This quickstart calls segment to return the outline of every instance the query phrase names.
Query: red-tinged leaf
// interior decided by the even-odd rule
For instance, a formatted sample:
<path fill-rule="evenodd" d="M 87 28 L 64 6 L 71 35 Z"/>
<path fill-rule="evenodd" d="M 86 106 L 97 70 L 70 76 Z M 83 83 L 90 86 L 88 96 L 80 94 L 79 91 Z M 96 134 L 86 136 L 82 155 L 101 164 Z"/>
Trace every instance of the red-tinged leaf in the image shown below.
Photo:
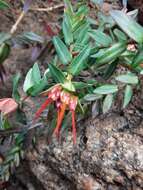
<path fill-rule="evenodd" d="M 49 24 L 46 24 L 45 29 L 47 33 L 50 37 L 52 37 L 56 35 L 56 31 L 55 33 L 52 28 Z"/>
<path fill-rule="evenodd" d="M 2 98 L 4 99 L 0 99 L 0 111 L 4 114 L 2 115 L 7 115 L 12 113 L 12 112 L 16 111 L 17 107 L 18 109 L 18 104 L 16 103 L 14 99 L 10 98 Z"/>
<path fill-rule="evenodd" d="M 73 139 L 73 143 L 76 144 L 76 129 L 75 116 L 75 111 L 72 111 L 72 129 Z"/>
<path fill-rule="evenodd" d="M 40 117 L 41 113 L 45 110 L 47 106 L 53 102 L 54 101 L 50 98 L 48 98 L 41 106 L 37 111 L 35 114 L 35 116 L 33 120 L 34 123 L 39 117 Z"/>
<path fill-rule="evenodd" d="M 54 131 L 54 133 L 57 137 L 58 139 L 59 135 L 59 134 L 61 126 L 64 116 L 67 105 L 64 103 L 61 105 L 60 112 L 58 115 L 58 118 L 56 127 Z"/>

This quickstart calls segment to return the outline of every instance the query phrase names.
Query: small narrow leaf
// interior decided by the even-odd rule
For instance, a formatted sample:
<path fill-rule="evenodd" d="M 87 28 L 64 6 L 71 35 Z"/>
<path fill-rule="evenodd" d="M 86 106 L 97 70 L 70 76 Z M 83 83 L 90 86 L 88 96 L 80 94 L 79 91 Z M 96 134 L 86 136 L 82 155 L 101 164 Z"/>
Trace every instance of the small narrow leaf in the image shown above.
<path fill-rule="evenodd" d="M 69 16 L 65 14 L 64 17 L 63 23 L 62 26 L 64 37 L 65 43 L 68 45 L 70 45 L 73 41 L 72 27 L 70 21 Z"/>
<path fill-rule="evenodd" d="M 61 83 L 65 83 L 66 79 L 67 80 L 64 75 L 62 71 L 54 65 L 52 64 L 47 65 L 49 66 L 50 72 L 56 82 Z"/>
<path fill-rule="evenodd" d="M 32 76 L 32 67 L 28 72 L 25 79 L 23 87 L 24 92 L 27 92 L 29 88 L 30 89 L 34 84 L 34 82 Z"/>
<path fill-rule="evenodd" d="M 116 29 L 113 31 L 115 35 L 119 41 L 127 41 L 127 36 L 124 34 L 126 33 L 124 33 L 120 30 L 118 29 Z"/>
<path fill-rule="evenodd" d="M 40 81 L 37 82 L 39 83 L 34 84 L 29 90 L 28 88 L 27 94 L 31 96 L 36 96 L 43 91 L 46 86 L 47 86 L 48 82 L 46 78 L 47 77 L 43 77 Z"/>
<path fill-rule="evenodd" d="M 4 9 L 9 8 L 9 4 L 3 0 L 0 0 L 0 9 Z"/>
<path fill-rule="evenodd" d="M 97 30 L 91 30 L 89 33 L 89 34 L 97 43 L 103 47 L 107 47 L 111 45 L 112 43 L 112 39 L 110 38 L 111 37 L 101 31 Z"/>
<path fill-rule="evenodd" d="M 0 34 L 0 45 L 4 42 L 10 39 L 11 37 L 12 36 L 8 33 L 2 32 Z"/>
<path fill-rule="evenodd" d="M 82 69 L 86 67 L 86 66 L 85 62 L 90 54 L 90 52 L 91 48 L 89 47 L 85 47 L 78 56 L 75 57 L 72 62 L 70 66 L 69 67 L 69 72 L 73 75 L 75 75 L 79 73 Z"/>
<path fill-rule="evenodd" d="M 93 84 L 88 82 L 87 83 L 81 82 L 73 82 L 73 84 L 76 90 L 90 87 L 91 86 L 93 86 Z M 94 84 L 95 84 L 95 83 L 94 82 Z"/>
<path fill-rule="evenodd" d="M 103 50 L 103 49 L 96 54 L 91 56 L 96 58 L 96 63 L 94 63 L 98 65 L 96 66 L 100 66 L 115 60 L 116 59 L 126 50 L 126 44 L 124 43 L 117 43 L 115 44 L 111 47 L 107 49 Z"/>
<path fill-rule="evenodd" d="M 94 93 L 101 94 L 105 95 L 106 94 L 114 93 L 118 91 L 118 86 L 116 85 L 102 85 L 104 86 L 97 87 L 94 91 Z"/>
<path fill-rule="evenodd" d="M 20 73 L 16 74 L 13 78 L 13 87 L 12 96 L 18 103 L 20 100 L 20 95 L 18 91 L 18 87 L 19 81 L 21 77 Z"/>
<path fill-rule="evenodd" d="M 113 94 L 108 94 L 105 98 L 103 102 L 103 113 L 105 113 L 109 111 L 112 105 L 113 101 Z"/>
<path fill-rule="evenodd" d="M 124 100 L 123 104 L 123 108 L 124 108 L 128 105 L 131 100 L 133 93 L 132 87 L 129 85 L 127 85 L 125 89 Z"/>
<path fill-rule="evenodd" d="M 143 63 L 143 51 L 141 51 L 137 53 L 135 57 L 134 55 L 134 58 L 132 62 L 132 67 L 136 68 L 138 66 Z"/>
<path fill-rule="evenodd" d="M 0 45 L 0 64 L 4 62 L 8 57 L 10 53 L 11 49 L 10 45 L 6 43 L 4 43 Z"/>
<path fill-rule="evenodd" d="M 56 50 L 59 57 L 59 58 L 63 64 L 67 64 L 71 61 L 72 57 L 71 53 L 69 51 L 66 46 L 61 40 L 58 36 L 56 36 L 53 38 L 53 42 Z"/>
<path fill-rule="evenodd" d="M 129 16 L 122 11 L 117 10 L 113 10 L 111 11 L 110 12 L 110 13 L 113 18 L 119 26 L 128 36 L 134 40 L 139 43 L 143 43 L 143 27 L 140 25 L 134 20 Z"/>
<path fill-rule="evenodd" d="M 116 80 L 122 82 L 122 83 L 133 84 L 138 84 L 138 77 L 135 75 L 131 73 L 126 74 L 122 75 L 121 75 L 117 77 L 116 76 Z"/>
<path fill-rule="evenodd" d="M 32 70 L 32 76 L 34 83 L 38 83 L 41 79 L 41 76 L 39 68 L 38 63 L 36 62 L 33 67 Z"/>
<path fill-rule="evenodd" d="M 107 80 L 108 79 L 109 79 L 116 69 L 118 63 L 117 59 L 116 61 L 112 62 L 107 68 L 105 71 L 103 78 Z"/>
<path fill-rule="evenodd" d="M 33 42 L 37 42 L 42 43 L 44 42 L 44 38 L 37 34 L 33 32 L 27 32 L 23 33 L 20 37 L 24 39 L 29 40 Z"/>
<path fill-rule="evenodd" d="M 94 101 L 102 98 L 103 96 L 100 94 L 87 94 L 84 98 L 84 100 L 89 101 Z"/>
<path fill-rule="evenodd" d="M 65 6 L 66 11 L 71 15 L 74 13 L 73 10 L 73 8 L 70 0 L 64 0 Z"/>

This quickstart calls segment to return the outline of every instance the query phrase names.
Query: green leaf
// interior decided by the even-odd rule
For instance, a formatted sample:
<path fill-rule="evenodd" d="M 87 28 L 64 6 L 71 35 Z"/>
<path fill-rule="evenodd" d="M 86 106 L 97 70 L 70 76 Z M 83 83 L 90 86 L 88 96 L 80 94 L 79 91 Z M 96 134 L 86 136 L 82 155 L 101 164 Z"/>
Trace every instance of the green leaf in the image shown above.
<path fill-rule="evenodd" d="M 68 45 L 70 45 L 73 41 L 72 27 L 70 21 L 69 16 L 65 14 L 64 16 L 63 25 L 62 23 L 62 28 L 64 36 L 65 43 Z"/>
<path fill-rule="evenodd" d="M 4 9 L 9 8 L 9 4 L 3 0 L 0 0 L 0 9 Z"/>
<path fill-rule="evenodd" d="M 103 113 L 107 113 L 110 109 L 112 105 L 113 101 L 113 96 L 114 98 L 113 94 L 108 94 L 105 98 L 103 102 Z"/>
<path fill-rule="evenodd" d="M 117 29 L 116 29 L 113 31 L 115 35 L 119 41 L 127 41 L 127 37 L 121 30 Z"/>
<path fill-rule="evenodd" d="M 87 83 L 81 82 L 73 82 L 73 84 L 76 90 L 90 87 L 90 86 L 94 86 L 93 85 L 92 83 L 88 83 L 87 81 Z"/>
<path fill-rule="evenodd" d="M 79 6 L 79 8 L 75 15 L 75 17 L 79 18 L 79 19 L 86 16 L 87 15 L 89 10 L 88 6 L 84 5 L 80 5 L 82 6 Z"/>
<path fill-rule="evenodd" d="M 117 43 L 115 44 L 111 47 L 107 49 L 103 50 L 103 49 L 96 54 L 95 54 L 91 56 L 96 58 L 96 63 L 94 63 L 98 65 L 96 66 L 100 66 L 115 60 L 126 50 L 126 44 L 124 43 Z"/>
<path fill-rule="evenodd" d="M 54 65 L 52 64 L 47 65 L 49 66 L 50 72 L 54 79 L 57 83 L 65 83 L 66 79 L 67 80 L 64 75 L 62 71 Z"/>
<path fill-rule="evenodd" d="M 91 48 L 86 46 L 80 53 L 79 55 L 75 57 L 69 67 L 69 72 L 73 75 L 77 75 L 80 71 L 86 67 L 85 61 L 86 61 L 90 54 L 90 52 Z"/>
<path fill-rule="evenodd" d="M 67 90 L 73 92 L 75 92 L 75 88 L 72 82 L 70 81 L 65 81 L 63 85 L 62 83 L 62 87 Z"/>
<path fill-rule="evenodd" d="M 5 118 L 3 119 L 2 128 L 5 129 L 10 129 L 11 127 L 11 126 L 7 118 Z"/>
<path fill-rule="evenodd" d="M 18 87 L 19 81 L 21 77 L 20 73 L 16 74 L 13 78 L 13 85 L 12 96 L 18 103 L 20 100 L 20 95 L 18 91 Z"/>
<path fill-rule="evenodd" d="M 41 80 L 41 76 L 40 71 L 38 65 L 38 63 L 35 63 L 33 66 L 28 72 L 25 79 L 23 87 L 24 92 L 28 93 L 29 89 L 30 89 L 35 85 L 37 84 L 37 86 L 42 79 Z"/>
<path fill-rule="evenodd" d="M 80 30 L 79 30 L 74 33 L 74 37 L 76 40 L 75 44 L 74 45 L 74 51 L 78 51 L 82 49 L 77 47 L 75 47 L 79 45 L 79 46 L 83 48 L 83 46 L 84 48 L 86 44 L 87 45 L 89 41 L 89 33 L 88 32 L 90 28 L 88 23 L 85 23 L 81 28 L 80 26 Z"/>
<path fill-rule="evenodd" d="M 86 94 L 88 95 L 84 96 L 84 100 L 89 101 L 94 101 L 102 98 L 103 96 L 100 94 Z"/>
<path fill-rule="evenodd" d="M 89 34 L 96 42 L 97 43 L 101 46 L 103 47 L 107 47 L 111 45 L 112 44 L 112 40 L 111 37 L 101 31 L 97 30 L 91 30 L 89 33 Z"/>
<path fill-rule="evenodd" d="M 118 91 L 118 86 L 116 85 L 112 85 L 108 84 L 110 85 L 105 85 L 98 87 L 94 90 L 94 93 L 105 95 L 106 94 L 114 93 Z"/>
<path fill-rule="evenodd" d="M 12 36 L 8 33 L 2 32 L 0 34 L 0 45 L 4 42 L 10 39 L 11 37 Z"/>
<path fill-rule="evenodd" d="M 109 65 L 105 71 L 103 78 L 107 80 L 108 79 L 110 78 L 116 69 L 118 62 L 117 60 L 115 61 L 110 64 Z"/>
<path fill-rule="evenodd" d="M 129 85 L 127 85 L 125 89 L 124 97 L 123 108 L 124 108 L 128 105 L 131 100 L 133 93 L 132 87 Z"/>
<path fill-rule="evenodd" d="M 44 38 L 40 36 L 33 32 L 26 32 L 24 33 L 20 36 L 20 37 L 26 40 L 30 40 L 29 41 L 43 43 L 44 42 Z"/>
<path fill-rule="evenodd" d="M 10 44 L 4 43 L 3 42 L 0 46 L 0 64 L 4 62 L 8 57 L 10 53 L 11 49 L 12 48 L 8 45 Z"/>
<path fill-rule="evenodd" d="M 27 94 L 31 96 L 36 96 L 43 91 L 46 86 L 47 86 L 48 82 L 46 78 L 47 77 L 43 77 L 41 80 L 36 83 L 30 88 L 28 89 Z"/>
<path fill-rule="evenodd" d="M 85 34 L 87 34 L 89 29 L 89 23 L 88 22 L 84 22 L 75 32 L 74 30 L 74 39 L 78 42 L 84 41 L 83 40 L 84 37 L 85 39 Z"/>
<path fill-rule="evenodd" d="M 34 82 L 32 76 L 32 67 L 28 72 L 25 79 L 23 87 L 24 92 L 27 92 L 29 88 L 30 89 L 34 84 Z"/>
<path fill-rule="evenodd" d="M 132 62 L 131 66 L 135 68 L 141 64 L 142 62 L 143 64 L 143 52 L 141 49 L 141 51 L 137 53 Z"/>
<path fill-rule="evenodd" d="M 120 76 L 116 77 L 116 80 L 122 82 L 122 83 L 133 84 L 138 84 L 138 77 L 135 75 L 131 73 L 127 73 L 129 74 L 118 75 Z"/>
<path fill-rule="evenodd" d="M 113 18 L 119 26 L 128 36 L 134 40 L 139 43 L 143 43 L 143 27 L 140 25 L 134 20 L 129 16 L 122 11 L 117 10 L 113 10 L 111 11 L 110 12 L 110 13 Z"/>
<path fill-rule="evenodd" d="M 41 76 L 39 68 L 37 61 L 33 66 L 32 71 L 32 78 L 34 82 L 35 83 L 39 82 L 40 79 L 41 81 Z"/>
<path fill-rule="evenodd" d="M 67 64 L 71 61 L 72 57 L 71 53 L 69 51 L 66 46 L 61 40 L 58 36 L 54 36 L 56 37 L 53 37 L 53 42 L 56 50 L 59 57 L 59 58 L 63 64 Z"/>
<path fill-rule="evenodd" d="M 68 11 L 68 14 L 73 15 L 74 11 L 73 13 L 73 8 L 70 0 L 64 0 L 65 5 L 65 9 L 67 13 Z"/>

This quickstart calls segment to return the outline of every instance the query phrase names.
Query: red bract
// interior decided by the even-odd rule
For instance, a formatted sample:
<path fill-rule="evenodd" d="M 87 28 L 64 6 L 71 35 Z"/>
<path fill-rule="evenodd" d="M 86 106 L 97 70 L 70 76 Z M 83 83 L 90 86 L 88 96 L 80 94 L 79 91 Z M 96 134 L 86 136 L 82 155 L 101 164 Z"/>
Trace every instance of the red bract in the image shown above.
<path fill-rule="evenodd" d="M 36 113 L 33 121 L 35 121 L 41 114 L 46 107 L 54 101 L 57 109 L 57 122 L 56 127 L 54 131 L 54 133 L 58 138 L 59 136 L 59 135 L 62 123 L 65 113 L 65 112 L 67 109 L 71 111 L 72 115 L 72 123 L 73 141 L 75 145 L 76 143 L 76 130 L 75 115 L 75 111 L 77 106 L 78 98 L 70 93 L 66 91 L 59 85 L 57 86 L 56 84 L 50 91 L 46 92 L 46 96 L 47 94 L 48 98 L 41 106 Z M 43 93 L 44 94 L 45 96 L 45 93 Z"/>
<path fill-rule="evenodd" d="M 16 103 L 14 99 L 10 98 L 2 98 L 4 99 L 0 99 L 0 113 L 1 111 L 3 115 L 7 115 L 12 113 L 12 112 L 16 111 L 17 107 L 18 109 L 18 104 Z"/>

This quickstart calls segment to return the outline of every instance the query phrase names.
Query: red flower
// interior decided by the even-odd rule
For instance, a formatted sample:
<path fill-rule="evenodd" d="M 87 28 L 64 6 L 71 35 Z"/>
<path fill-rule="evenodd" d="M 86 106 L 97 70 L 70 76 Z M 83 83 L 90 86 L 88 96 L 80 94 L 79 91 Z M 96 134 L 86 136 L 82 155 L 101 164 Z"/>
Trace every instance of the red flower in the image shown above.
<path fill-rule="evenodd" d="M 57 103 L 56 104 L 57 112 L 57 122 L 56 127 L 54 131 L 54 133 L 58 138 L 60 132 L 62 123 L 65 113 L 65 112 L 67 109 L 71 111 L 72 115 L 72 125 L 73 141 L 75 145 L 76 143 L 76 131 L 75 116 L 75 112 L 78 100 L 78 98 L 70 93 L 64 90 L 60 85 L 56 85 L 49 91 L 45 93 L 42 94 L 47 95 L 48 95 L 48 99 L 44 102 L 40 108 L 36 113 L 33 121 L 35 121 L 41 114 L 46 107 L 53 102 Z"/>

